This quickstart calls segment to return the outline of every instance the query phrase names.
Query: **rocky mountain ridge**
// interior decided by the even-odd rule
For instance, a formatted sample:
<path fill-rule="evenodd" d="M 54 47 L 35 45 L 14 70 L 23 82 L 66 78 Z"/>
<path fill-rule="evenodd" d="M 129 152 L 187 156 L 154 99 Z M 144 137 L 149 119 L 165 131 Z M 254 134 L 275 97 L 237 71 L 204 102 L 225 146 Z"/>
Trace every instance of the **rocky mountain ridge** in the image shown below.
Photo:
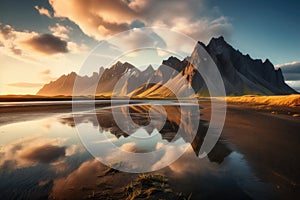
<path fill-rule="evenodd" d="M 162 64 L 156 71 L 151 65 L 143 71 L 141 71 L 129 63 L 124 63 L 118 62 L 106 70 L 102 66 L 98 72 L 94 72 L 92 76 L 80 76 L 73 72 L 67 75 L 62 76 L 56 80 L 45 85 L 39 90 L 37 94 L 46 96 L 65 95 L 101 95 L 109 97 L 113 94 L 115 96 L 129 96 L 141 98 L 154 97 L 161 98 L 172 97 L 176 94 L 178 96 L 186 97 L 195 93 L 200 96 L 209 96 L 209 92 L 202 76 L 197 70 L 197 66 L 190 60 L 199 59 L 199 50 L 205 49 L 213 60 L 217 67 L 223 80 L 226 95 L 238 95 L 253 94 L 268 95 L 291 94 L 296 92 L 284 82 L 284 78 L 280 69 L 275 69 L 273 64 L 269 60 L 263 61 L 259 59 L 252 59 L 248 54 L 244 55 L 226 42 L 222 36 L 218 38 L 212 38 L 208 45 L 198 42 L 190 57 L 183 60 L 180 60 L 175 57 L 170 57 L 162 62 Z M 76 81 L 76 94 L 73 93 L 75 79 Z"/>

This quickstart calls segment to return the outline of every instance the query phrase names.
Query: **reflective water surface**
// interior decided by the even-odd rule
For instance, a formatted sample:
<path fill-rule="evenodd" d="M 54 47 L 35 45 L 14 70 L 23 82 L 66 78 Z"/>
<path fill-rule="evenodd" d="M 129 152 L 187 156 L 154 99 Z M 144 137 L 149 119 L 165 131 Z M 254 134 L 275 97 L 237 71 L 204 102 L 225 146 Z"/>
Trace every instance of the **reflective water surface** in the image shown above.
<path fill-rule="evenodd" d="M 10 120 L 0 124 L 0 187 L 1 199 L 69 199 L 96 198 L 105 199 L 126 198 L 124 191 L 124 186 L 131 183 L 140 174 L 121 172 L 110 168 L 94 158 L 82 143 L 78 131 L 84 131 L 94 140 L 93 147 L 95 151 L 99 151 L 102 159 L 107 159 L 110 165 L 126 165 L 126 167 L 136 167 L 129 159 L 123 158 L 117 152 L 108 150 L 105 144 L 109 142 L 113 144 L 124 152 L 147 153 L 161 150 L 156 159 L 142 161 L 151 163 L 152 169 L 160 169 L 151 174 L 160 174 L 168 178 L 168 183 L 174 193 L 181 193 L 187 196 L 191 195 L 191 199 L 267 199 L 272 197 L 272 193 L 270 186 L 258 177 L 242 154 L 234 150 L 231 144 L 221 137 L 207 157 L 200 159 L 198 155 L 209 124 L 209 117 L 205 116 L 205 106 L 200 105 L 201 109 L 198 115 L 193 115 L 194 104 L 179 105 L 174 102 L 168 102 L 161 106 L 157 106 L 143 102 L 125 106 L 120 106 L 115 110 L 106 103 L 96 106 L 96 111 L 83 111 L 72 114 L 70 107 L 56 108 L 55 112 L 49 112 L 49 106 L 41 107 L 22 114 L 24 121 L 20 120 L 19 112 L 6 113 Z M 127 120 L 123 112 L 127 109 L 135 126 L 124 130 Z M 173 162 L 172 158 L 177 158 L 177 148 L 186 150 L 184 154 Z M 117 113 L 124 118 L 124 124 L 116 123 L 115 117 Z"/>

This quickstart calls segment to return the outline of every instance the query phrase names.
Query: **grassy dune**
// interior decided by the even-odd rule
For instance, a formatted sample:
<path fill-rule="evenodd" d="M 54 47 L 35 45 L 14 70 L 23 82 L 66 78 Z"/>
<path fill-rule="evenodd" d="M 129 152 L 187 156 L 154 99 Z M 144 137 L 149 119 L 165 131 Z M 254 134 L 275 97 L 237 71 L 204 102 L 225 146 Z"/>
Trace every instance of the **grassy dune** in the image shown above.
<path fill-rule="evenodd" d="M 300 106 L 300 95 L 294 95 L 274 96 L 262 96 L 248 95 L 244 95 L 246 96 L 227 97 L 226 98 L 227 102 L 232 103 L 247 103 L 255 105 L 270 106 L 277 106 L 292 107 L 296 107 Z"/>

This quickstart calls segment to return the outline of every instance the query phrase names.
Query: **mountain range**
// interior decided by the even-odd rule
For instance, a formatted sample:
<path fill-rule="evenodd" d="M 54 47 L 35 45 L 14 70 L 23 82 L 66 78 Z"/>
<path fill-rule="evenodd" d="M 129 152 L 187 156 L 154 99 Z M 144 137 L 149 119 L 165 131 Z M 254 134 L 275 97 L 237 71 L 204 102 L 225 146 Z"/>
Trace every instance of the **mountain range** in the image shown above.
<path fill-rule="evenodd" d="M 197 66 L 190 61 L 199 59 L 199 53 L 200 49 L 205 49 L 216 65 L 223 80 L 226 95 L 233 95 L 233 96 L 250 94 L 265 95 L 278 95 L 298 93 L 285 83 L 281 69 L 275 69 L 273 64 L 267 58 L 264 62 L 260 59 L 252 59 L 248 54 L 244 55 L 226 42 L 222 36 L 218 38 L 212 38 L 208 45 L 198 42 L 190 57 L 180 60 L 175 57 L 170 57 L 166 60 L 155 70 L 151 65 L 143 71 L 141 71 L 130 63 L 126 63 L 117 62 L 109 68 L 100 67 L 99 72 L 94 72 L 92 76 L 80 76 L 73 72 L 67 75 L 63 75 L 56 80 L 44 85 L 37 93 L 37 95 L 50 96 L 64 95 L 69 96 L 73 95 L 74 84 L 76 79 L 76 96 L 83 95 L 93 95 L 109 97 L 113 94 L 115 96 L 129 96 L 139 98 L 165 98 L 177 95 L 184 97 L 191 95 L 191 88 L 199 96 L 210 96 L 208 88 L 201 74 L 201 70 L 197 70 Z"/>

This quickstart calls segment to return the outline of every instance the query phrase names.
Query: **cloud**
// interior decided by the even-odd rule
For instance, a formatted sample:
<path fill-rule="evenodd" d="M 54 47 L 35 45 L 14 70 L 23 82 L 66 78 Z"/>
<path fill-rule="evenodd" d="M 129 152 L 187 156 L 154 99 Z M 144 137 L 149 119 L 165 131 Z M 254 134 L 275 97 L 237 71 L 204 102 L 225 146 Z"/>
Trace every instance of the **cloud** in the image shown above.
<path fill-rule="evenodd" d="M 100 39 L 105 36 L 127 30 L 130 28 L 130 24 L 125 22 L 127 21 L 130 22 L 130 19 L 134 17 L 131 12 L 131 10 L 124 2 L 120 1 L 104 1 L 106 0 L 94 1 L 90 0 L 84 1 L 74 0 L 66 1 L 62 1 L 50 0 L 49 2 L 54 10 L 54 16 L 57 17 L 67 18 L 72 21 L 76 23 L 87 35 Z M 81 9 L 84 7 L 86 9 Z M 101 33 L 99 35 L 96 33 Z"/>
<path fill-rule="evenodd" d="M 74 198 L 74 192 L 76 192 L 77 197 L 81 197 L 82 193 L 84 193 L 84 189 L 83 191 L 82 188 L 93 188 L 99 184 L 99 174 L 104 173 L 107 168 L 97 160 L 95 158 L 94 160 L 90 160 L 83 163 L 75 170 L 66 177 L 61 178 L 57 179 L 54 180 L 52 190 L 50 196 L 51 198 L 66 199 L 70 199 Z M 70 190 L 70 188 L 74 188 L 76 190 Z"/>
<path fill-rule="evenodd" d="M 57 79 L 57 77 L 52 77 L 51 75 L 51 71 L 50 69 L 46 69 L 46 70 L 39 72 L 38 74 L 41 78 L 42 80 L 47 82 L 52 81 Z"/>
<path fill-rule="evenodd" d="M 66 156 L 71 156 L 76 154 L 85 152 L 85 149 L 80 145 L 74 145 L 74 144 L 70 146 L 66 149 Z"/>
<path fill-rule="evenodd" d="M 47 69 L 48 70 L 41 71 L 40 74 L 43 75 L 50 75 L 51 74 L 51 70 Z"/>
<path fill-rule="evenodd" d="M 51 31 L 54 36 L 64 39 L 69 39 L 68 33 L 69 33 L 71 29 L 72 31 L 72 28 L 67 26 L 60 25 L 59 23 L 55 23 L 57 24 L 53 27 L 50 27 L 49 25 L 49 30 Z"/>
<path fill-rule="evenodd" d="M 283 64 L 277 65 L 276 64 L 275 68 L 280 68 L 282 70 L 284 77 L 286 81 L 300 81 L 300 62 L 292 62 L 290 63 Z"/>
<path fill-rule="evenodd" d="M 165 40 L 151 29 L 143 29 L 145 30 L 137 29 L 132 29 L 127 32 L 127 34 L 121 34 L 117 36 L 119 37 L 114 37 L 109 39 L 109 44 L 120 48 L 118 49 L 127 52 L 128 50 L 137 49 L 144 47 L 148 47 L 150 46 L 164 49 L 165 48 L 167 47 Z M 121 46 L 119 45 L 122 44 Z"/>
<path fill-rule="evenodd" d="M 137 148 L 137 146 L 135 142 L 128 142 L 130 143 L 126 143 L 121 146 L 120 149 L 124 151 L 131 152 L 136 152 Z"/>
<path fill-rule="evenodd" d="M 208 11 L 205 0 L 190 0 L 186 1 L 178 0 L 174 0 L 171 2 L 167 0 L 133 0 L 129 1 L 119 0 L 114 1 L 98 0 L 100 1 L 88 0 L 85 1 L 77 0 L 62 1 L 58 0 L 48 0 L 53 9 L 55 17 L 66 18 L 78 25 L 85 34 L 99 40 L 101 40 L 108 36 L 133 28 L 148 26 L 155 26 L 164 27 L 173 30 L 182 32 L 196 39 L 205 42 L 214 36 L 224 35 L 226 38 L 230 38 L 231 32 L 231 24 L 225 16 L 214 17 Z"/>
<path fill-rule="evenodd" d="M 4 145 L 0 150 L 0 170 L 12 170 L 17 168 L 21 168 L 29 166 L 33 166 L 41 162 L 44 163 L 52 163 L 56 162 L 60 158 L 67 155 L 68 149 L 62 145 L 66 140 L 65 138 L 42 138 L 37 135 L 34 136 L 26 137 L 8 144 Z"/>
<path fill-rule="evenodd" d="M 165 148 L 161 149 L 164 153 L 162 157 L 155 163 L 153 165 L 151 169 L 154 170 L 160 169 L 166 166 L 168 166 L 178 158 L 179 158 L 178 155 L 180 155 L 187 150 L 190 146 L 191 145 L 187 143 L 179 144 L 175 144 L 176 143 L 172 144 L 164 145 L 158 144 L 159 145 L 155 148 L 160 148 L 164 147 Z"/>
<path fill-rule="evenodd" d="M 40 7 L 36 5 L 34 8 L 38 11 L 40 15 L 44 15 L 50 18 L 52 18 L 52 17 L 49 10 L 45 8 L 41 7 Z"/>
<path fill-rule="evenodd" d="M 0 53 L 2 53 L 23 62 L 27 62 L 35 64 L 40 63 L 50 62 L 52 63 L 56 62 L 58 57 L 62 58 L 62 54 L 70 53 L 73 54 L 82 54 L 87 52 L 88 48 L 85 44 L 78 44 L 73 41 L 69 40 L 67 33 L 72 30 L 70 27 L 57 24 L 53 27 L 48 27 L 54 34 L 48 34 L 50 33 L 43 34 L 32 31 L 26 30 L 15 30 L 12 26 L 8 25 L 2 25 L 0 22 Z"/>
<path fill-rule="evenodd" d="M 165 173 L 171 173 L 176 174 L 177 177 L 181 176 L 182 177 L 186 177 L 189 173 L 190 177 L 200 173 L 202 174 L 206 174 L 209 170 L 210 164 L 210 162 L 207 157 L 202 159 L 196 158 L 193 149 L 190 145 L 184 154 L 177 160 L 168 166 L 168 168 L 165 168 L 161 171 L 168 171 Z"/>
<path fill-rule="evenodd" d="M 19 82 L 15 82 L 17 83 L 11 83 L 6 85 L 9 86 L 14 87 L 25 88 L 38 88 L 43 86 L 43 84 L 41 83 L 35 83 Z"/>
<path fill-rule="evenodd" d="M 22 55 L 22 50 L 18 48 L 14 45 L 13 44 L 10 48 L 12 52 L 16 55 Z"/>
<path fill-rule="evenodd" d="M 300 93 L 300 80 L 296 81 L 286 81 L 286 82 L 289 86 L 293 88 Z"/>
<path fill-rule="evenodd" d="M 14 33 L 14 29 L 9 25 L 4 25 L 6 26 L 2 27 L 1 26 L 0 33 L 3 37 L 5 40 L 13 39 L 16 38 L 16 34 Z"/>
<path fill-rule="evenodd" d="M 0 43 L 2 43 L 2 47 L 0 47 L 0 52 L 7 55 L 12 57 L 23 61 L 36 62 L 36 61 L 41 59 L 40 54 L 36 56 L 29 46 L 24 44 L 24 41 L 28 41 L 34 37 L 39 36 L 39 34 L 35 32 L 31 32 L 27 30 L 23 31 L 19 31 L 14 29 L 14 28 L 9 25 L 1 25 L 0 23 Z"/>
<path fill-rule="evenodd" d="M 300 92 L 300 62 L 293 62 L 289 63 L 281 64 L 275 66 L 275 68 L 279 68 L 281 69 L 286 82 L 289 86 L 293 88 L 297 91 Z"/>
<path fill-rule="evenodd" d="M 50 144 L 46 144 L 44 145 L 35 147 L 27 148 L 21 152 L 20 157 L 21 158 L 35 162 L 45 163 L 49 163 L 53 162 L 57 160 L 61 157 L 64 157 L 65 155 L 66 147 L 62 147 L 56 146 Z"/>
<path fill-rule="evenodd" d="M 67 43 L 68 49 L 69 51 L 73 53 L 81 53 L 81 54 L 85 52 L 88 52 L 89 48 L 84 44 L 80 44 L 80 45 L 74 42 L 69 42 Z"/>
<path fill-rule="evenodd" d="M 280 64 L 276 65 L 275 68 L 284 68 L 282 69 L 286 70 L 293 67 L 299 67 L 300 66 L 300 62 L 299 62 L 293 61 L 295 62 Z"/>
<path fill-rule="evenodd" d="M 171 53 L 161 49 L 157 49 L 157 52 L 158 56 L 163 57 L 164 57 L 170 54 Z"/>
<path fill-rule="evenodd" d="M 172 30 L 182 32 L 193 38 L 197 40 L 201 40 L 202 42 L 207 43 L 212 37 L 217 36 L 223 36 L 227 39 L 230 39 L 232 26 L 231 25 L 226 17 L 223 16 L 214 20 L 204 19 L 190 22 L 190 21 L 185 18 L 180 18 L 173 20 L 172 26 Z"/>
<path fill-rule="evenodd" d="M 24 41 L 24 43 L 30 47 L 35 51 L 41 53 L 49 55 L 60 53 L 68 53 L 69 51 L 67 47 L 67 42 L 51 34 L 43 34 L 32 37 L 31 39 Z"/>
<path fill-rule="evenodd" d="M 8 47 L 9 51 L 16 55 L 20 55 L 22 54 L 22 50 L 19 48 L 17 46 L 13 41 L 15 41 L 17 37 L 17 35 L 15 31 L 10 25 L 6 25 L 2 27 L 1 28 L 1 23 L 0 26 L 0 39 L 1 47 L 6 47 L 8 42 L 5 41 L 11 41 Z"/>

